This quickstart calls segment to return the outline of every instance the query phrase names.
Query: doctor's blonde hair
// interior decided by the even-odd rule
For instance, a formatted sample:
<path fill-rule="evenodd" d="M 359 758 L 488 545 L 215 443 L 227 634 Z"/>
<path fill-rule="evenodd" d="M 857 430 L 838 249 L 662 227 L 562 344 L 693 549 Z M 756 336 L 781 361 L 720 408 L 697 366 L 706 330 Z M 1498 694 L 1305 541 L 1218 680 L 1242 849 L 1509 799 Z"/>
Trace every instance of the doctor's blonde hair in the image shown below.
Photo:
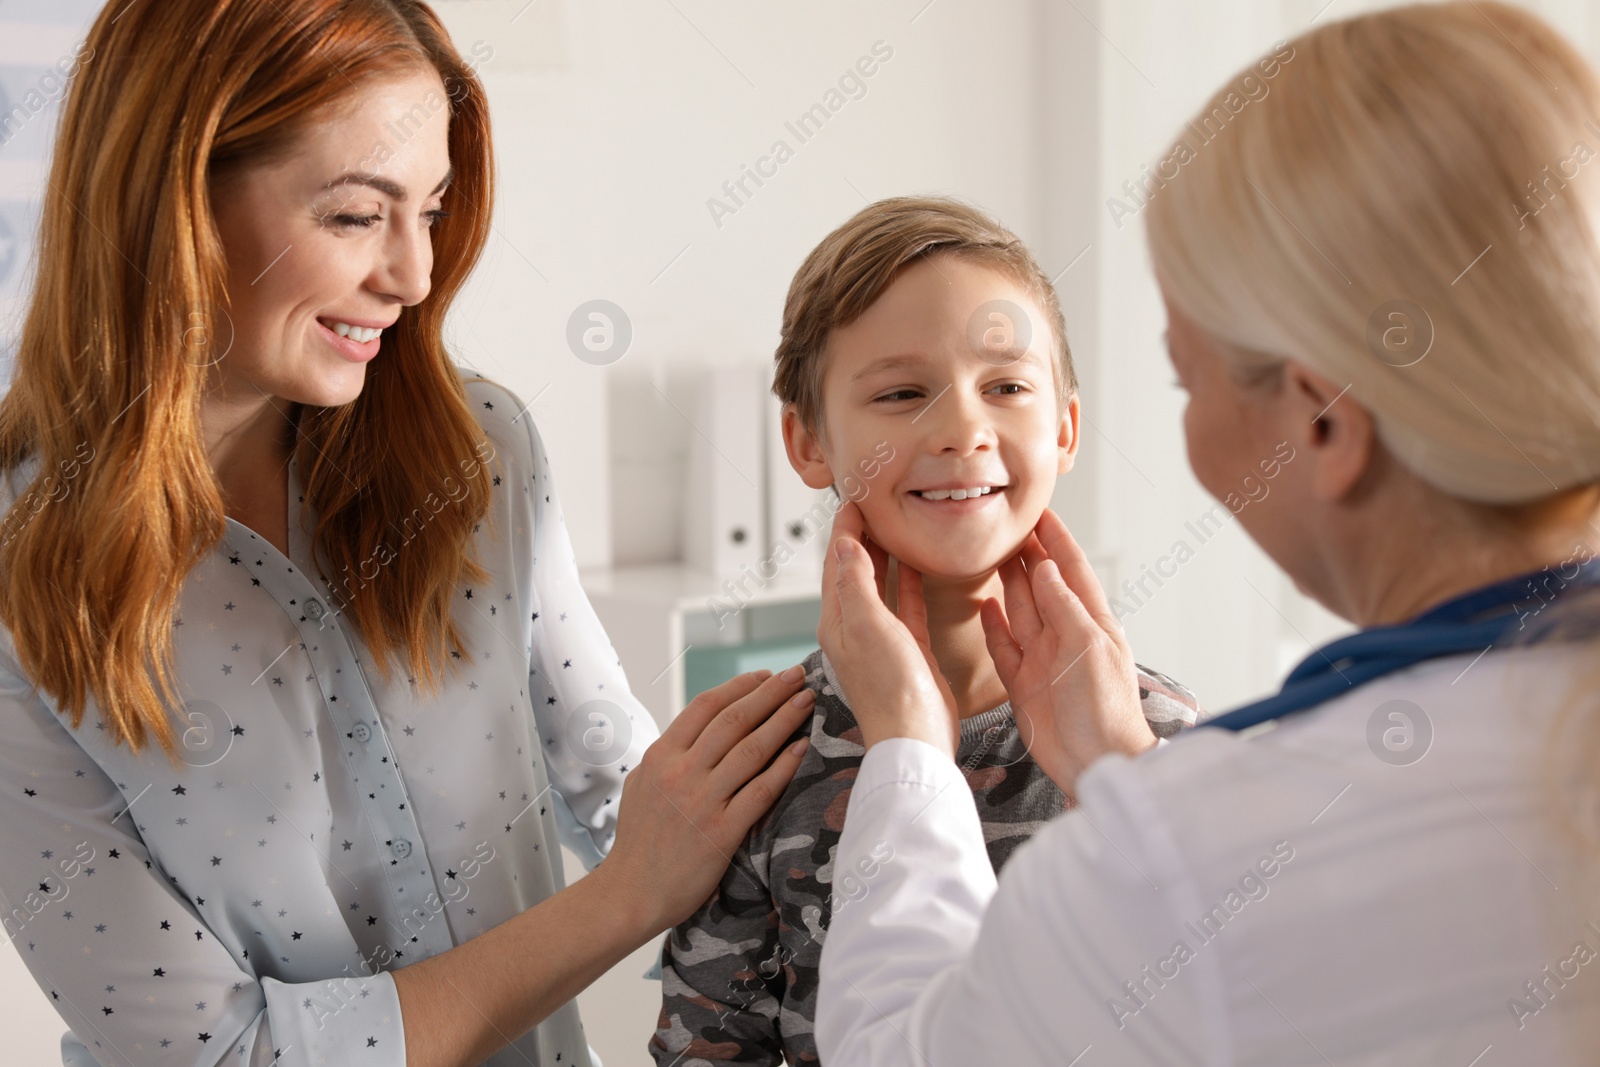
<path fill-rule="evenodd" d="M 80 50 L 81 67 L 63 102 L 57 144 L 43 200 L 34 282 L 9 391 L 0 404 L 0 468 L 10 471 L 34 457 L 40 465 L 0 523 L 0 610 L 26 677 L 77 729 L 92 694 L 111 737 L 137 750 L 153 739 L 176 759 L 171 711 L 182 706 L 172 672 L 174 622 L 186 577 L 216 546 L 225 531 L 224 499 L 205 450 L 200 415 L 209 370 L 228 345 L 227 265 L 211 209 L 209 180 L 293 150 L 295 134 L 366 83 L 420 70 L 435 70 L 445 86 L 453 178 L 443 207 L 460 206 L 433 231 L 432 289 L 426 301 L 403 310 L 358 398 L 344 407 L 300 410 L 296 450 L 306 506 L 319 516 L 312 549 L 328 576 L 364 572 L 392 519 L 411 515 L 485 440 L 440 334 L 446 311 L 488 242 L 493 188 L 488 106 L 482 86 L 430 9 L 416 0 L 176 0 L 131 4 L 118 1 L 102 10 Z M 485 577 L 469 552 L 472 527 L 489 511 L 491 471 L 480 465 L 463 495 L 430 519 L 427 532 L 340 605 L 386 677 L 398 652 L 425 688 L 435 689 L 450 647 L 468 657 L 450 615 L 458 581 Z M 181 62 L 153 61 L 182 44 Z"/>
<path fill-rule="evenodd" d="M 1329 24 L 1289 42 L 1268 99 L 1230 109 L 1232 82 L 1207 102 L 1171 148 L 1179 172 L 1152 192 L 1146 222 L 1153 265 L 1168 298 L 1202 328 L 1242 381 L 1271 378 L 1289 357 L 1342 384 L 1373 415 L 1381 441 L 1403 466 L 1486 522 L 1512 520 L 1563 493 L 1600 483 L 1600 79 L 1578 51 L 1536 15 L 1495 0 L 1402 6 Z M 1600 841 L 1600 718 L 1588 683 L 1563 716 L 1561 788 L 1580 782 L 1579 827 L 1591 843 Z M 1201 139 L 1197 124 L 1219 112 L 1231 118 L 1215 139 Z M 1561 806 L 1570 817 L 1573 796 L 1566 791 Z"/>
<path fill-rule="evenodd" d="M 1202 143 L 1190 126 L 1172 150 L 1188 160 L 1149 203 L 1148 238 L 1155 269 L 1169 295 L 1244 372 L 1267 370 L 1288 355 L 1343 385 L 1374 415 L 1383 444 L 1414 474 L 1454 498 L 1487 504 L 1517 504 L 1600 479 L 1600 83 L 1580 53 L 1537 17 L 1495 0 L 1400 7 L 1328 25 L 1291 42 L 1268 97 L 1243 109 L 1212 141 Z M 1199 115 L 1226 114 L 1231 84 L 1204 106 Z"/>

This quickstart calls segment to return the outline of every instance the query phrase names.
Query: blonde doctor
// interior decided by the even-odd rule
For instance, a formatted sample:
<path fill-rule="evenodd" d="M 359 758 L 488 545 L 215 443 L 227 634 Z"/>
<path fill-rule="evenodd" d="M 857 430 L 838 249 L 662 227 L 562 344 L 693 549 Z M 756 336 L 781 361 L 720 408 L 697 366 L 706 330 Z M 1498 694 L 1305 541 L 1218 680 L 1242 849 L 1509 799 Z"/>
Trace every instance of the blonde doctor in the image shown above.
<path fill-rule="evenodd" d="M 870 871 L 864 895 L 837 914 L 823 953 L 816 1036 L 828 1067 L 1210 1064 L 1581 1064 L 1600 1056 L 1600 710 L 1596 700 L 1600 485 L 1600 167 L 1591 167 L 1600 80 L 1575 50 L 1536 17 L 1503 3 L 1472 1 L 1400 8 L 1326 25 L 1293 41 L 1268 99 L 1231 113 L 1225 86 L 1200 112 L 1230 114 L 1226 132 L 1191 157 L 1146 208 L 1151 256 L 1167 307 L 1169 356 L 1189 397 L 1184 426 L 1196 478 L 1219 497 L 1285 440 L 1296 450 L 1268 496 L 1239 515 L 1244 528 L 1305 591 L 1360 629 L 1307 657 L 1276 695 L 1158 746 L 1142 723 L 1127 644 L 1079 548 L 1051 512 L 1009 565 L 1004 600 L 984 605 L 989 645 L 1041 765 L 1079 803 L 1021 849 L 996 885 L 970 795 L 951 759 L 951 718 L 928 660 L 918 598 L 906 594 L 893 612 L 880 600 L 856 514 L 841 513 L 820 638 L 860 719 L 868 751 L 853 789 L 834 869 Z M 893 861 L 872 861 L 878 843 L 892 843 Z"/>

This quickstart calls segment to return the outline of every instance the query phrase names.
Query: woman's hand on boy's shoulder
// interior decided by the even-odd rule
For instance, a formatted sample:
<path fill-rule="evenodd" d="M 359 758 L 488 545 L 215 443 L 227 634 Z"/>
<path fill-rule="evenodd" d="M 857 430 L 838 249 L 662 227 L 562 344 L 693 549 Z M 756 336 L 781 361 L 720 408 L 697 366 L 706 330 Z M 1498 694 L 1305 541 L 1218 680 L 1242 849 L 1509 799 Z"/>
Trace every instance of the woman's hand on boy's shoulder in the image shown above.
<path fill-rule="evenodd" d="M 959 718 L 952 693 L 939 671 L 929 643 L 926 614 L 918 572 L 901 564 L 897 571 L 896 612 L 885 605 L 883 579 L 888 557 L 866 539 L 861 513 L 854 503 L 846 503 L 835 516 L 822 586 L 823 604 L 817 635 L 862 732 L 864 745 L 869 749 L 879 741 L 900 737 L 919 739 L 934 745 L 953 759 L 959 732 Z"/>
<path fill-rule="evenodd" d="M 1142 711 L 1137 668 L 1125 637 L 1084 554 L 1058 516 L 1048 508 L 1018 555 L 1000 565 L 1005 604 L 990 598 L 981 608 L 989 652 L 1009 695 L 1021 731 L 1035 761 L 1070 798 L 1079 774 L 1101 756 L 1114 752 L 1133 756 L 1157 743 Z"/>

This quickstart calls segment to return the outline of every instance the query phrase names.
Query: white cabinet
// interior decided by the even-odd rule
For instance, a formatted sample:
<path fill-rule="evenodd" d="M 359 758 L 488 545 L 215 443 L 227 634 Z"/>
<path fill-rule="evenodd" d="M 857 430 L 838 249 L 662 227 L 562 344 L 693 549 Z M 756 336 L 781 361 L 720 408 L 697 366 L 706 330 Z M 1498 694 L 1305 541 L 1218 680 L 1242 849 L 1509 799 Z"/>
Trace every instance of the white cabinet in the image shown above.
<path fill-rule="evenodd" d="M 820 611 L 819 584 L 814 574 L 788 575 L 780 569 L 770 578 L 748 571 L 741 580 L 720 580 L 678 564 L 583 570 L 582 583 L 627 672 L 631 690 L 664 728 L 695 693 L 743 671 L 764 668 L 778 670 L 798 662 L 816 646 L 815 633 Z"/>

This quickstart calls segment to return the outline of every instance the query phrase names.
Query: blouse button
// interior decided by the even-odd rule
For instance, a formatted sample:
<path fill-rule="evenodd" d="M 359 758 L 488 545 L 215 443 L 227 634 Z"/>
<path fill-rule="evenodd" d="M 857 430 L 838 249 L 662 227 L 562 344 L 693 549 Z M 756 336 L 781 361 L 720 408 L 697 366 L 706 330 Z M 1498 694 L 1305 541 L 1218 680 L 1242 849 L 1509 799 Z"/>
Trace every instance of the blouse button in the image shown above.
<path fill-rule="evenodd" d="M 305 602 L 304 609 L 306 616 L 313 621 L 319 620 L 325 614 L 325 609 L 322 603 L 318 599 L 310 598 Z"/>
<path fill-rule="evenodd" d="M 393 854 L 399 859 L 403 860 L 409 857 L 412 850 L 412 846 L 408 839 L 398 838 L 393 841 L 392 848 Z"/>
<path fill-rule="evenodd" d="M 354 739 L 362 743 L 370 741 L 372 734 L 371 727 L 367 724 L 363 722 L 355 724 L 353 731 Z"/>

